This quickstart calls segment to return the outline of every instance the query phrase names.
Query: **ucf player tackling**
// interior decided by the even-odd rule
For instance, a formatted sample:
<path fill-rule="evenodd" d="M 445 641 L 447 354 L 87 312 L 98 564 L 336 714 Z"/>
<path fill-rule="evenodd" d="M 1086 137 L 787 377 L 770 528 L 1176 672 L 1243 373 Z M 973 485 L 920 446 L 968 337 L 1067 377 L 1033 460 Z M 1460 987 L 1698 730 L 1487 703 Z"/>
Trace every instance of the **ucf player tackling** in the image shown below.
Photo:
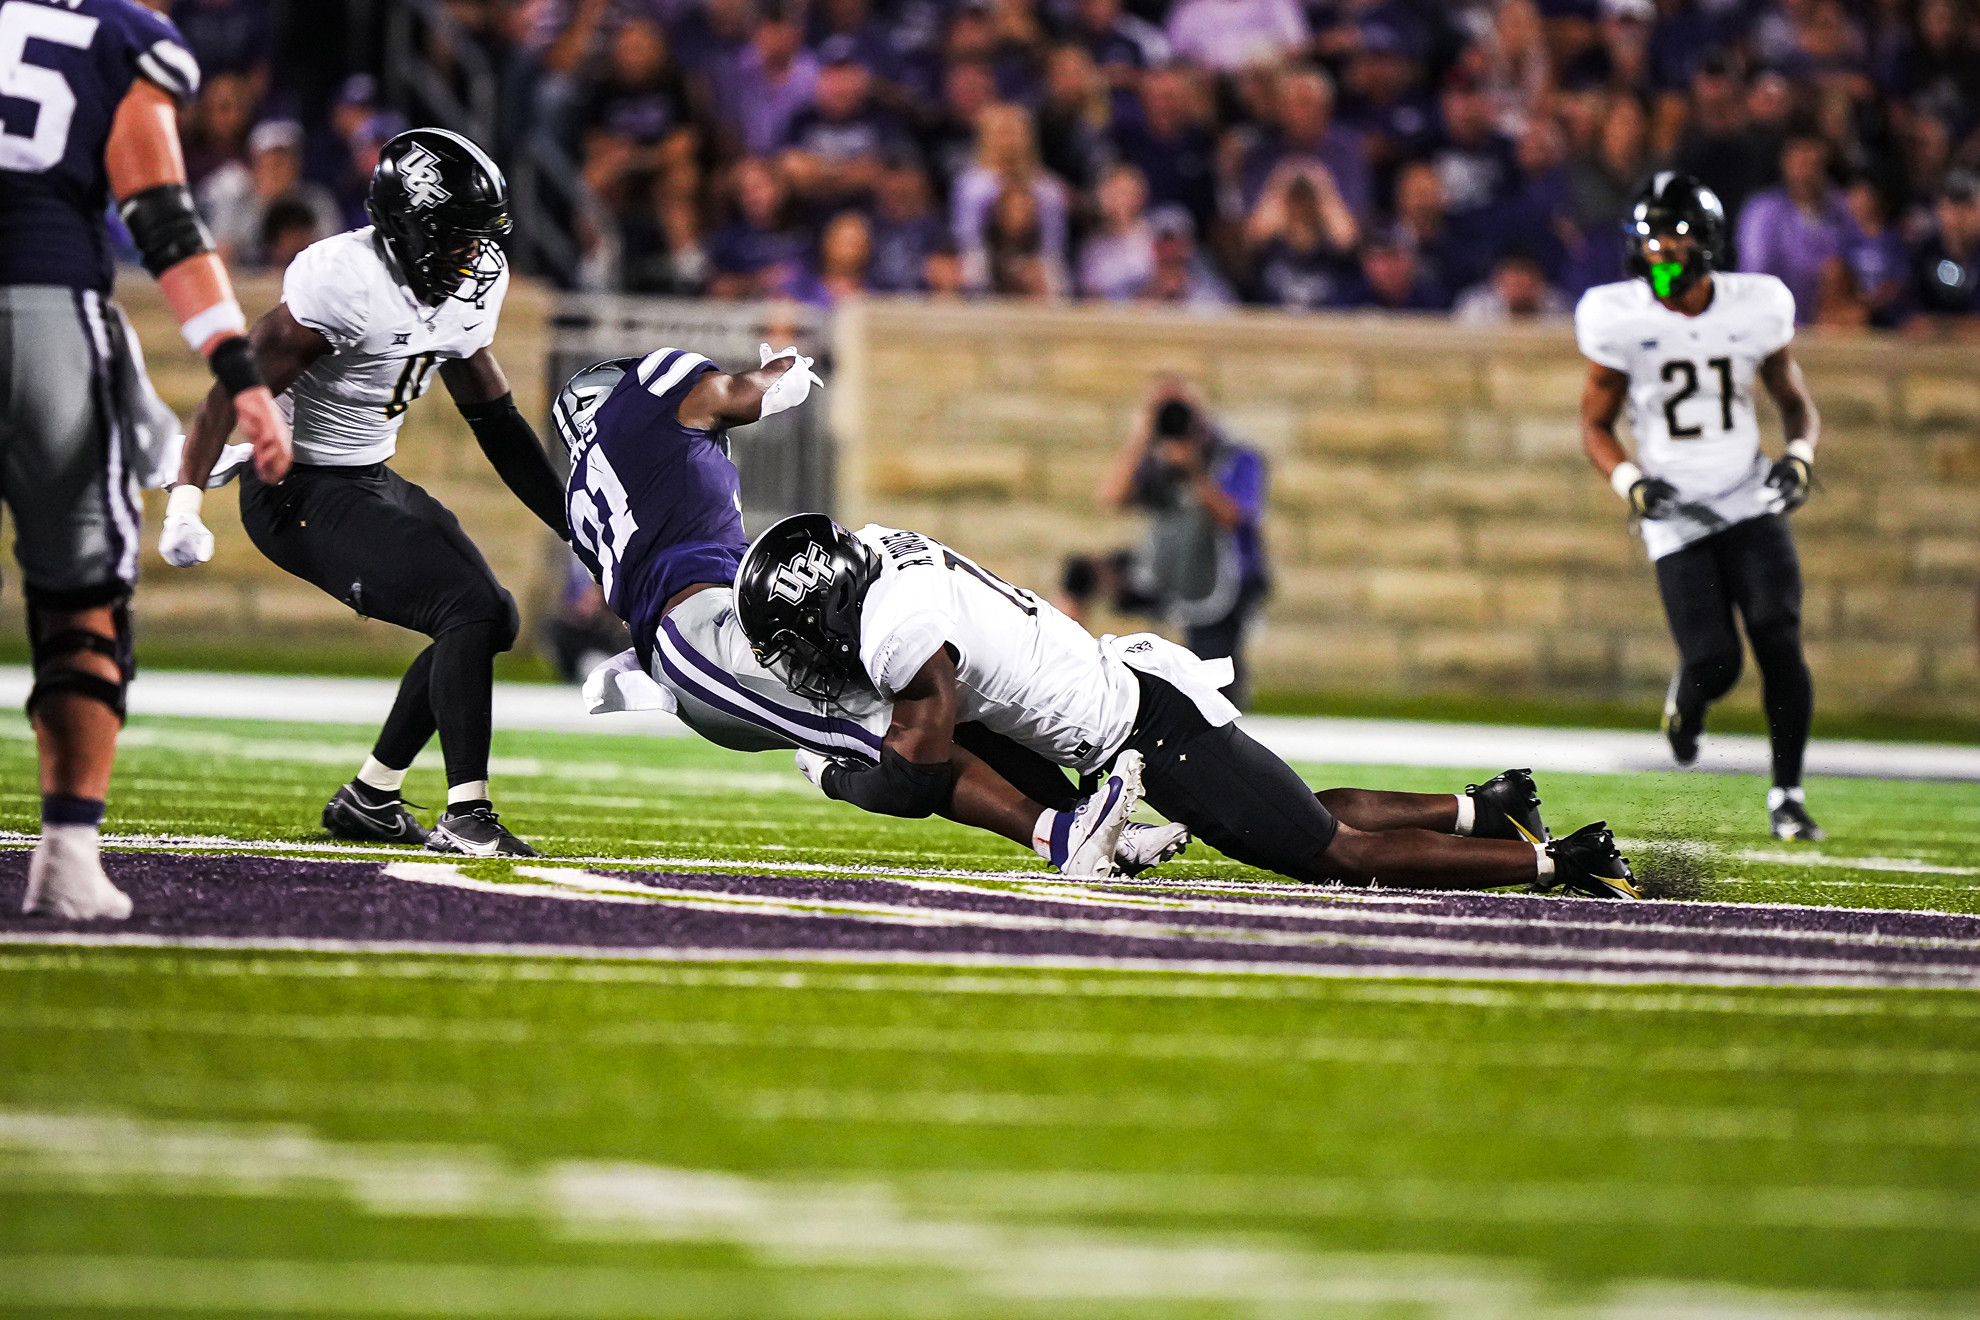
<path fill-rule="evenodd" d="M 443 130 L 420 127 L 399 135 L 383 146 L 367 200 L 374 226 L 314 243 L 296 258 L 284 277 L 283 300 L 251 332 L 255 362 L 294 424 L 297 463 L 279 485 L 250 472 L 242 477 L 241 515 L 251 540 L 270 560 L 365 615 L 423 633 L 434 640 L 410 665 L 370 757 L 324 808 L 323 823 L 337 837 L 412 843 L 468 855 L 536 855 L 500 823 L 490 802 L 488 777 L 494 656 L 513 644 L 519 624 L 516 605 L 450 511 L 388 467 L 406 411 L 439 375 L 497 473 L 524 504 L 567 540 L 562 490 L 491 349 L 509 276 L 500 244 L 510 230 L 506 186 L 499 169 L 472 141 Z M 183 566 L 210 558 L 213 539 L 197 518 L 203 492 L 236 413 L 227 396 L 215 390 L 195 415 L 159 546 L 167 561 Z M 409 812 L 399 793 L 407 768 L 437 730 L 446 760 L 448 804 L 429 834 Z"/>
<path fill-rule="evenodd" d="M 1631 279 L 1589 289 L 1575 311 L 1578 344 L 1591 363 L 1582 401 L 1583 447 L 1638 517 L 1680 659 L 1666 703 L 1665 733 L 1680 765 L 1694 761 L 1707 709 L 1734 686 L 1743 662 L 1733 614 L 1739 613 L 1762 674 L 1771 748 L 1770 826 L 1775 838 L 1819 840 L 1825 836 L 1806 811 L 1800 777 L 1812 713 L 1812 686 L 1799 635 L 1802 587 L 1795 547 L 1785 516 L 1807 500 L 1820 419 L 1791 350 L 1796 310 L 1791 292 L 1773 275 L 1716 271 L 1725 253 L 1725 217 L 1717 196 L 1689 175 L 1664 171 L 1640 188 L 1624 226 Z M 1784 457 L 1770 463 L 1762 451 L 1753 398 L 1757 380 L 1780 410 L 1786 442 Z M 1614 428 L 1626 404 L 1638 451 L 1628 459 Z"/>

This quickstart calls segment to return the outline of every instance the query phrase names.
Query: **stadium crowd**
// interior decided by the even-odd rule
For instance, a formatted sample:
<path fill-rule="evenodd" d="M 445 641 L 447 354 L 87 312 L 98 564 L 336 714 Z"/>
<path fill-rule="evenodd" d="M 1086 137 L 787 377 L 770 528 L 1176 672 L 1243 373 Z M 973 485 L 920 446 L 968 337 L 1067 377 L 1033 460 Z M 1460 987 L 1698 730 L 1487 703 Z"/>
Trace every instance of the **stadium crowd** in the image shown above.
<path fill-rule="evenodd" d="M 1619 275 L 1623 200 L 1652 168 L 1681 167 L 1714 187 L 1732 219 L 1733 265 L 1782 277 L 1808 323 L 1980 331 L 1980 7 L 1971 0 L 837 0 L 447 0 L 443 8 L 500 73 L 505 152 L 531 133 L 549 133 L 570 152 L 610 223 L 581 223 L 585 286 L 733 298 L 784 296 L 828 305 L 863 291 L 1168 303 L 1207 310 L 1236 304 L 1418 311 L 1486 323 L 1565 314 L 1580 290 Z M 307 128 L 269 79 L 269 0 L 180 0 L 172 7 L 209 74 L 185 131 L 200 196 L 233 260 L 275 265 L 330 226 L 362 223 L 362 183 L 379 143 L 400 125 L 366 74 L 349 79 Z"/>

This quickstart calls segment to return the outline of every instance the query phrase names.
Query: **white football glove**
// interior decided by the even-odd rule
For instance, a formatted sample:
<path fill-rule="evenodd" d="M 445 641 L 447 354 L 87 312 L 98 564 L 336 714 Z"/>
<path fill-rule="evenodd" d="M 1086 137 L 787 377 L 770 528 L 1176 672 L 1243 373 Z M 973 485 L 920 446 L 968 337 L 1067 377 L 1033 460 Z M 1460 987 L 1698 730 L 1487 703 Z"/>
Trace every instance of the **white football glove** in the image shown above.
<path fill-rule="evenodd" d="M 794 364 L 764 392 L 760 417 L 766 418 L 803 404 L 813 386 L 823 389 L 823 382 L 813 369 L 815 359 L 799 354 L 794 345 L 776 351 L 766 342 L 760 345 L 760 366 L 787 357 L 795 358 Z"/>
<path fill-rule="evenodd" d="M 806 749 L 798 749 L 795 754 L 796 765 L 808 781 L 823 792 L 822 776 L 826 769 L 836 762 L 831 758 Z"/>
<path fill-rule="evenodd" d="M 183 568 L 210 561 L 214 550 L 214 537 L 198 516 L 204 492 L 198 486 L 181 484 L 172 487 L 159 540 L 159 553 L 170 565 Z"/>

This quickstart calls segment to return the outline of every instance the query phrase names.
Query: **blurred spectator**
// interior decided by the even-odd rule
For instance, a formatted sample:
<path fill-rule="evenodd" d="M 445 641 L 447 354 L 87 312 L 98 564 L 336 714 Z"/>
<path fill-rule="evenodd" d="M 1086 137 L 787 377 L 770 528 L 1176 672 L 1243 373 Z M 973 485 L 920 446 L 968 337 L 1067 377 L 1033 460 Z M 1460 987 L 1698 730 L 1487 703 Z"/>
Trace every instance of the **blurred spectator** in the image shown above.
<path fill-rule="evenodd" d="M 1781 154 L 1781 185 L 1753 195 L 1739 215 L 1737 236 L 1740 270 L 1773 274 L 1785 283 L 1795 298 L 1797 323 L 1808 324 L 1819 319 L 1824 284 L 1837 278 L 1849 219 L 1843 198 L 1828 176 L 1828 143 L 1805 129 L 1789 135 Z"/>
<path fill-rule="evenodd" d="M 1446 208 L 1454 218 L 1479 212 L 1508 196 L 1514 188 L 1516 167 L 1514 145 L 1496 129 L 1492 104 L 1481 85 L 1469 74 L 1458 73 L 1447 83 L 1440 101 L 1440 136 L 1430 158 L 1442 184 Z"/>
<path fill-rule="evenodd" d="M 1483 279 L 1489 268 L 1492 254 L 1481 251 L 1475 234 L 1463 233 L 1449 220 L 1443 200 L 1442 182 L 1433 166 L 1426 162 L 1417 162 L 1405 167 L 1396 178 L 1396 223 L 1386 237 L 1391 244 L 1406 248 L 1412 256 L 1412 281 L 1419 283 L 1438 308 L 1448 307 L 1452 291 Z"/>
<path fill-rule="evenodd" d="M 1153 206 L 1180 206 L 1188 212 L 1197 226 L 1208 225 L 1215 215 L 1214 142 L 1203 122 L 1203 110 L 1188 72 L 1179 67 L 1166 67 L 1147 72 L 1142 81 L 1137 114 L 1125 117 L 1114 125 L 1114 144 L 1121 158 L 1141 169 Z"/>
<path fill-rule="evenodd" d="M 627 21 L 611 36 L 603 75 L 587 94 L 577 114 L 583 140 L 583 167 L 586 183 L 609 206 L 621 212 L 644 200 L 649 189 L 656 196 L 691 201 L 698 182 L 696 151 L 698 141 L 683 79 L 673 60 L 666 36 L 658 24 L 644 18 Z"/>
<path fill-rule="evenodd" d="M 749 44 L 739 52 L 726 87 L 721 89 L 728 122 L 747 156 L 771 156 L 785 143 L 792 122 L 813 99 L 819 70 L 817 58 L 803 48 L 796 0 L 777 0 L 762 14 Z"/>
<path fill-rule="evenodd" d="M 815 207 L 834 207 L 869 199 L 877 183 L 885 156 L 906 146 L 905 132 L 891 113 L 871 103 L 872 75 L 858 60 L 858 47 L 852 38 L 840 34 L 829 39 L 819 50 L 820 64 L 813 103 L 795 116 L 786 134 L 782 166 L 796 196 Z"/>
<path fill-rule="evenodd" d="M 1655 0 L 1601 0 L 1599 38 L 1562 70 L 1561 82 L 1568 87 L 1599 87 L 1613 94 L 1642 95 L 1649 91 L 1651 82 L 1651 38 L 1658 15 Z"/>
<path fill-rule="evenodd" d="M 1678 142 L 1670 164 L 1699 178 L 1718 195 L 1730 220 L 1736 217 L 1750 194 L 1773 183 L 1778 154 L 1777 146 L 1751 124 L 1745 89 L 1735 60 L 1723 53 L 1713 53 L 1702 60 L 1691 84 L 1691 120 Z"/>
<path fill-rule="evenodd" d="M 1980 176 L 1962 170 L 1949 173 L 1935 207 L 1935 227 L 1913 252 L 1910 297 L 1916 316 L 1914 327 L 1921 331 L 1972 335 L 1980 332 Z"/>
<path fill-rule="evenodd" d="M 1068 560 L 1064 581 L 1067 611 L 1083 622 L 1095 601 L 1104 598 L 1119 612 L 1159 616 L 1184 627 L 1184 644 L 1203 659 L 1232 659 L 1235 680 L 1224 692 L 1241 707 L 1249 703 L 1249 678 L 1243 647 L 1250 622 L 1269 591 L 1270 575 L 1261 529 L 1268 483 L 1268 467 L 1259 452 L 1235 441 L 1207 415 L 1197 391 L 1178 377 L 1165 376 L 1155 380 L 1138 428 L 1119 452 L 1098 493 L 1104 508 L 1140 510 L 1150 517 L 1144 548 Z"/>
<path fill-rule="evenodd" d="M 1540 261 L 1528 251 L 1514 248 L 1498 260 L 1487 283 L 1469 288 L 1455 301 L 1452 319 L 1463 324 L 1484 325 L 1566 319 L 1573 310 L 1561 292 L 1550 284 Z"/>
<path fill-rule="evenodd" d="M 1400 161 L 1420 156 L 1429 147 L 1436 129 L 1436 111 L 1424 91 L 1415 45 L 1403 29 L 1391 22 L 1370 20 L 1355 28 L 1355 43 L 1345 79 L 1341 119 L 1344 125 L 1362 134 L 1378 192 L 1384 191 Z"/>
<path fill-rule="evenodd" d="M 1970 123 L 1980 110 L 1980 20 L 1963 0 L 1917 0 L 1912 37 L 1896 61 L 1891 77 L 1892 89 L 1914 113 L 1952 123 Z"/>
<path fill-rule="evenodd" d="M 222 74 L 243 76 L 251 90 L 251 100 L 257 103 L 269 92 L 275 31 L 267 0 L 179 0 L 170 6 L 172 20 L 179 29 L 206 79 Z"/>
<path fill-rule="evenodd" d="M 1043 236 L 1042 216 L 1037 192 L 1014 181 L 1008 182 L 994 200 L 986 216 L 979 248 L 965 254 L 964 276 L 969 287 L 1003 296 L 1039 300 L 1062 296 L 1067 288 L 1063 263 L 1051 253 Z"/>
<path fill-rule="evenodd" d="M 1107 133 L 1113 111 L 1106 85 L 1086 49 L 1068 43 L 1054 48 L 1049 56 L 1043 98 L 1036 113 L 1041 159 L 1047 169 L 1080 192 L 1091 190 L 1112 153 Z"/>
<path fill-rule="evenodd" d="M 258 239 L 266 268 L 272 271 L 282 271 L 306 248 L 325 236 L 318 216 L 305 204 L 293 198 L 284 198 L 268 207 L 263 217 Z"/>
<path fill-rule="evenodd" d="M 931 250 L 923 261 L 922 286 L 931 298 L 944 301 L 960 299 L 968 293 L 961 254 L 952 241 L 946 241 Z"/>
<path fill-rule="evenodd" d="M 1554 88 L 1554 76 L 1539 9 L 1533 0 L 1501 0 L 1479 46 L 1472 66 L 1493 106 L 1496 128 L 1511 138 L 1522 134 L 1533 115 L 1544 110 Z"/>
<path fill-rule="evenodd" d="M 1351 308 L 1391 311 L 1430 312 L 1446 310 L 1450 302 L 1449 294 L 1421 269 L 1415 250 L 1388 237 L 1380 237 L 1365 244 L 1361 252 L 1359 273 L 1350 280 L 1340 305 Z"/>
<path fill-rule="evenodd" d="M 1278 73 L 1272 84 L 1276 123 L 1270 131 L 1260 134 L 1243 161 L 1241 182 L 1246 206 L 1255 208 L 1269 176 L 1290 160 L 1321 163 L 1354 216 L 1365 223 L 1374 217 L 1373 182 L 1361 134 L 1334 124 L 1335 88 L 1326 72 L 1310 66 L 1293 66 Z"/>
<path fill-rule="evenodd" d="M 1231 73 L 1254 64 L 1271 63 L 1306 44 L 1309 36 L 1305 15 L 1295 0 L 1177 0 L 1167 17 L 1166 34 L 1174 53 L 1218 72 Z"/>
<path fill-rule="evenodd" d="M 1131 91 L 1142 71 L 1165 64 L 1172 55 L 1168 41 L 1160 29 L 1138 17 L 1123 12 L 1121 0 L 1074 0 L 1074 21 L 1072 38 L 1084 47 L 1109 84 L 1116 91 Z"/>
<path fill-rule="evenodd" d="M 575 554 L 565 554 L 566 564 L 557 609 L 542 622 L 542 639 L 559 678 L 566 683 L 582 683 L 592 670 L 630 645 L 628 629 L 607 607 L 603 592 Z"/>
<path fill-rule="evenodd" d="M 273 119 L 257 126 L 248 139 L 249 163 L 230 162 L 211 173 L 198 189 L 198 205 L 214 236 L 219 253 L 230 265 L 259 266 L 271 264 L 272 253 L 264 242 L 264 226 L 273 208 L 288 202 L 312 218 L 313 241 L 336 233 L 342 228 L 335 198 L 321 185 L 303 180 L 301 172 L 303 133 L 300 123 Z"/>
<path fill-rule="evenodd" d="M 1137 298 L 1147 287 L 1154 272 L 1154 231 L 1146 216 L 1147 188 L 1137 167 L 1123 163 L 1110 166 L 1097 189 L 1098 226 L 1081 247 L 1078 286 L 1084 296 L 1115 301 Z"/>
<path fill-rule="evenodd" d="M 1480 237 L 1492 256 L 1519 245 L 1541 263 L 1549 280 L 1558 283 L 1568 276 L 1571 255 L 1578 254 L 1583 239 L 1574 221 L 1572 183 L 1565 161 L 1565 139 L 1559 126 L 1548 118 L 1532 121 L 1514 148 L 1517 171 L 1512 192 L 1480 218 Z"/>
<path fill-rule="evenodd" d="M 871 234 L 873 256 L 868 279 L 875 292 L 909 293 L 922 287 L 926 260 L 946 239 L 947 229 L 934 211 L 926 174 L 914 156 L 903 154 L 892 159 L 880 172 Z"/>
<path fill-rule="evenodd" d="M 802 233 L 791 222 L 788 192 L 773 163 L 750 157 L 734 167 L 732 179 L 734 217 L 714 234 L 707 248 L 713 275 L 709 291 L 714 297 L 741 299 L 776 296 L 785 292 L 799 275 L 806 246 Z"/>
<path fill-rule="evenodd" d="M 821 235 L 816 271 L 803 274 L 792 286 L 792 297 L 828 308 L 870 290 L 869 275 L 873 253 L 872 231 L 867 217 L 857 209 L 838 212 L 827 222 Z"/>
<path fill-rule="evenodd" d="M 1891 221 L 1888 202 L 1874 180 L 1860 175 L 1850 183 L 1846 196 L 1849 218 L 1842 245 L 1842 262 L 1846 283 L 1842 296 L 1824 300 L 1823 318 L 1831 323 L 1867 325 L 1884 328 L 1898 324 L 1902 317 L 1908 254 Z"/>
<path fill-rule="evenodd" d="M 1356 223 L 1322 165 L 1280 167 L 1247 224 L 1246 241 L 1252 260 L 1256 300 L 1288 309 L 1312 310 L 1340 303 L 1357 234 Z"/>
<path fill-rule="evenodd" d="M 1144 301 L 1175 304 L 1193 311 L 1215 311 L 1232 305 L 1237 301 L 1227 282 L 1198 251 L 1195 224 L 1189 213 L 1181 207 L 1169 206 L 1155 211 L 1149 220 L 1153 234 L 1154 267 L 1142 297 Z"/>
<path fill-rule="evenodd" d="M 305 141 L 305 175 L 327 186 L 335 196 L 344 227 L 360 227 L 369 222 L 364 205 L 370 183 L 370 168 L 358 159 L 366 146 L 367 131 L 379 113 L 377 80 L 371 74 L 360 73 L 349 76 L 341 86 L 325 123 L 309 128 Z"/>
<path fill-rule="evenodd" d="M 247 135 L 253 123 L 259 98 L 246 75 L 224 73 L 205 78 L 191 112 L 181 128 L 189 182 L 196 186 L 224 163 L 245 161 Z"/>
<path fill-rule="evenodd" d="M 941 192 L 948 194 L 974 162 L 977 152 L 976 135 L 978 122 L 986 109 L 997 103 L 996 82 L 986 61 L 968 61 L 950 65 L 944 76 L 942 103 L 933 123 L 924 135 L 925 151 L 936 172 Z"/>
<path fill-rule="evenodd" d="M 1020 106 L 999 103 L 985 109 L 978 118 L 976 162 L 956 181 L 951 206 L 953 233 L 967 260 L 975 262 L 980 270 L 971 282 L 980 287 L 989 275 L 985 237 L 991 211 L 1001 197 L 1012 190 L 1030 195 L 1038 233 L 1039 254 L 1049 266 L 1065 269 L 1070 198 L 1064 184 L 1040 166 L 1031 119 Z"/>

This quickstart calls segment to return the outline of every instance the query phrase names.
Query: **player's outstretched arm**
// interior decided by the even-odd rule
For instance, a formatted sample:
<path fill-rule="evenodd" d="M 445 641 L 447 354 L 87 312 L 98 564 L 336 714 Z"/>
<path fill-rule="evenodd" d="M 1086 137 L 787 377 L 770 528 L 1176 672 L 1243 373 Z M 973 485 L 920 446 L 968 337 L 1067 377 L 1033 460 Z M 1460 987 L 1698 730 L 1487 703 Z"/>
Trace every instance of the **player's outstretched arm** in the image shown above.
<path fill-rule="evenodd" d="M 1676 510 L 1676 488 L 1660 478 L 1646 476 L 1634 462 L 1630 461 L 1614 429 L 1627 399 L 1630 381 L 1629 374 L 1591 361 L 1581 403 L 1584 449 L 1591 461 L 1638 516 L 1651 519 L 1663 518 Z"/>
<path fill-rule="evenodd" d="M 468 358 L 447 362 L 440 369 L 440 376 L 493 468 L 519 500 L 564 541 L 571 540 L 563 483 L 552 468 L 532 427 L 517 409 L 507 378 L 491 349 L 484 347 Z"/>
<path fill-rule="evenodd" d="M 258 371 L 244 334 L 245 320 L 211 236 L 193 206 L 177 132 L 175 105 L 170 93 L 146 79 L 137 79 L 119 106 L 106 147 L 105 166 L 122 218 L 181 325 L 183 336 L 205 359 L 236 410 L 246 439 L 254 446 L 257 469 L 269 481 L 279 480 L 286 472 L 292 450 L 288 429 Z"/>
<path fill-rule="evenodd" d="M 1806 502 L 1810 491 L 1813 461 L 1819 440 L 1820 418 L 1800 367 L 1789 347 L 1782 347 L 1763 361 L 1758 374 L 1780 412 L 1786 444 L 1784 456 L 1773 465 L 1767 480 L 1780 493 L 1784 512 L 1792 512 Z"/>
<path fill-rule="evenodd" d="M 708 371 L 681 402 L 676 415 L 683 426 L 704 430 L 749 424 L 804 403 L 811 389 L 823 384 L 813 369 L 814 359 L 798 354 L 794 347 L 777 352 L 764 343 L 761 347 L 762 364 L 757 370 L 732 374 Z"/>

